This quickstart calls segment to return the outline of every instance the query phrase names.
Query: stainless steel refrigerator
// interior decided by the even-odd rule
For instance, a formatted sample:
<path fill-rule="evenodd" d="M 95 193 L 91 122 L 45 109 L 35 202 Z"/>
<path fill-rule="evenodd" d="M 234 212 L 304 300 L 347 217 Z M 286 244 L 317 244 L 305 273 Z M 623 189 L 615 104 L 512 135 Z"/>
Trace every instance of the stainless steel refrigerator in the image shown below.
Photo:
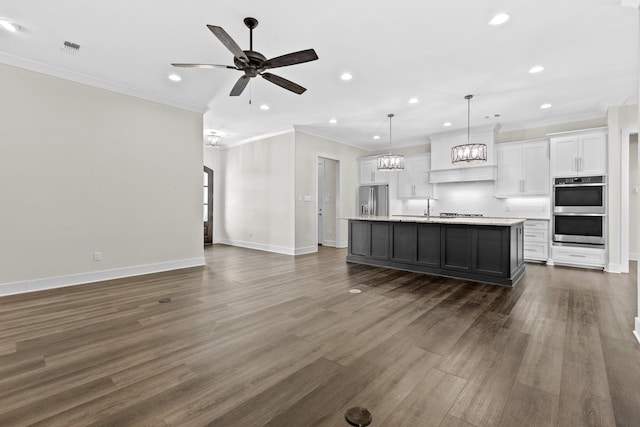
<path fill-rule="evenodd" d="M 387 216 L 389 211 L 389 196 L 388 185 L 371 185 L 369 186 L 360 186 L 358 194 L 358 214 L 362 215 Z"/>

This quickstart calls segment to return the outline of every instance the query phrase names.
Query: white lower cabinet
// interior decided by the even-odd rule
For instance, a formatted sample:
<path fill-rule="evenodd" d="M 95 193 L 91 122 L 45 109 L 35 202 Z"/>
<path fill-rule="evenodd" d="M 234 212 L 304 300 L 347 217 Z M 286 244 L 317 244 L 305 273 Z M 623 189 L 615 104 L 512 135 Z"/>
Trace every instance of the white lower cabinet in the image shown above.
<path fill-rule="evenodd" d="M 606 265 L 606 250 L 604 249 L 583 247 L 561 246 L 552 246 L 552 258 L 554 264 L 593 268 L 604 268 Z"/>
<path fill-rule="evenodd" d="M 546 262 L 549 257 L 549 221 L 543 220 L 526 220 L 524 226 L 524 257 L 526 261 L 531 261 Z"/>

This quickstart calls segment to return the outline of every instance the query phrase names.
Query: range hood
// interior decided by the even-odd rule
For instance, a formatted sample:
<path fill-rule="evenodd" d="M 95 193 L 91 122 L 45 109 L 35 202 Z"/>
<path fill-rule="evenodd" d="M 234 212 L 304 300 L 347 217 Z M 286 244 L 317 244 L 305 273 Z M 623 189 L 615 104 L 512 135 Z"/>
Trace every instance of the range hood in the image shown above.
<path fill-rule="evenodd" d="M 468 143 L 467 129 L 462 129 L 457 131 L 441 133 L 430 136 L 431 144 L 431 160 L 430 183 L 437 183 L 496 180 L 497 174 L 495 143 L 500 126 L 498 123 L 484 126 L 471 128 L 471 143 L 487 144 L 487 162 L 463 164 L 460 163 L 451 164 L 451 149 L 455 146 Z"/>

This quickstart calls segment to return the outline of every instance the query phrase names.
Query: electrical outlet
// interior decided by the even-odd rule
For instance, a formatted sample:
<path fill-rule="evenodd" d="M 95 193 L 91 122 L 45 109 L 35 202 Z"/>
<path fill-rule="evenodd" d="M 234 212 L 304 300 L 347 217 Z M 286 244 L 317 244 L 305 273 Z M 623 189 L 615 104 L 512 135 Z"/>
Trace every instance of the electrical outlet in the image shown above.
<path fill-rule="evenodd" d="M 102 256 L 101 252 L 97 251 L 95 252 L 94 253 L 94 261 L 100 261 L 102 260 Z"/>
<path fill-rule="evenodd" d="M 248 238 L 249 236 L 251 239 L 252 235 L 252 232 L 249 232 L 248 234 Z"/>

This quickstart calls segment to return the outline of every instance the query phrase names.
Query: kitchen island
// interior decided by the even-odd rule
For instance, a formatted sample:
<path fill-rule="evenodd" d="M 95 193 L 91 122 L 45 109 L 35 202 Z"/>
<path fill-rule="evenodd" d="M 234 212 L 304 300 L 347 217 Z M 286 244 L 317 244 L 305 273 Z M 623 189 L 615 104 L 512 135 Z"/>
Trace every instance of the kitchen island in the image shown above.
<path fill-rule="evenodd" d="M 513 287 L 525 272 L 523 235 L 524 219 L 478 217 L 468 218 L 393 216 L 361 216 L 348 218 L 348 248 L 347 262 L 357 263 L 456 278 L 473 281 Z"/>

